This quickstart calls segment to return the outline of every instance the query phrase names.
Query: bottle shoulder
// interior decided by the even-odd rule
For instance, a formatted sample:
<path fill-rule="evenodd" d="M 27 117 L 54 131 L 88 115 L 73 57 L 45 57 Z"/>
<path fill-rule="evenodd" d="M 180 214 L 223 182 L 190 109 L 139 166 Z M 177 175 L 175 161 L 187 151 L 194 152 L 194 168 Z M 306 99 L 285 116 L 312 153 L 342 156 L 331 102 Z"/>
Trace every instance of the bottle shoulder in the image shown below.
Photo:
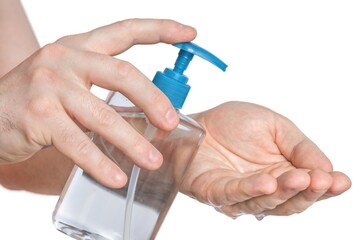
<path fill-rule="evenodd" d="M 190 117 L 186 115 L 181 113 L 182 112 L 178 112 L 178 117 L 179 115 L 180 122 L 187 123 L 191 125 L 195 128 L 199 128 L 197 129 L 204 131 L 205 133 L 205 130 L 202 125 L 197 122 L 197 121 Z"/>

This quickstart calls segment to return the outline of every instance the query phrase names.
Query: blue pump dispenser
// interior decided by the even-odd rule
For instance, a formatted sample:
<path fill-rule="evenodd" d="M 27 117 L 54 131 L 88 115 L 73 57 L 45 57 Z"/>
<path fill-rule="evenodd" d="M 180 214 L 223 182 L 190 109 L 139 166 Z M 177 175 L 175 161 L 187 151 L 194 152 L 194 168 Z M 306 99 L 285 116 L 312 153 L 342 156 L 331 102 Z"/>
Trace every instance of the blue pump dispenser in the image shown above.
<path fill-rule="evenodd" d="M 187 68 L 194 55 L 196 55 L 213 64 L 219 68 L 223 71 L 226 71 L 227 65 L 217 57 L 208 51 L 195 44 L 191 42 L 184 42 L 182 43 L 173 44 L 173 46 L 180 48 L 179 54 L 177 59 L 175 63 L 174 69 L 167 68 L 162 72 L 158 71 L 153 79 L 153 83 L 169 98 L 173 105 L 177 109 L 181 109 L 184 103 L 190 89 L 190 87 L 187 83 L 189 78 L 183 74 Z"/>

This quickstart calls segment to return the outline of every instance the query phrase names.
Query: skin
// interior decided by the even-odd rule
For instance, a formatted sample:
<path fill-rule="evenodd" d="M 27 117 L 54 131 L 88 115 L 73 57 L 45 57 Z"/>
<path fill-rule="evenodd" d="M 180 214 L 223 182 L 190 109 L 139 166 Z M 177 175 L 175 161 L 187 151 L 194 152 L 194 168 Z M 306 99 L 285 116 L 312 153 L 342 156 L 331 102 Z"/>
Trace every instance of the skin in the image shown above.
<path fill-rule="evenodd" d="M 83 130 L 88 129 L 99 134 L 120 149 L 138 165 L 147 169 L 156 169 L 162 164 L 162 157 L 161 153 L 127 123 L 115 110 L 89 92 L 93 84 L 111 90 L 121 92 L 144 111 L 152 123 L 157 127 L 164 130 L 171 130 L 176 127 L 178 120 L 177 114 L 166 96 L 145 76 L 131 64 L 112 57 L 119 54 L 136 44 L 173 43 L 193 40 L 196 35 L 195 29 L 170 20 L 150 20 L 133 19 L 115 23 L 81 34 L 64 37 L 37 50 L 29 57 L 1 78 L 0 93 L 0 128 L 2 133 L 0 137 L 0 162 L 9 164 L 19 162 L 30 158 L 45 147 L 52 146 L 103 184 L 110 187 L 121 187 L 126 183 L 127 177 L 119 168 L 98 149 Z"/>
<path fill-rule="evenodd" d="M 250 103 L 240 102 L 227 102 L 207 111 L 191 116 L 206 128 L 207 135 L 186 175 L 180 188 L 182 192 L 212 206 L 217 210 L 233 218 L 246 214 L 254 214 L 259 220 L 268 215 L 281 215 L 285 216 L 302 212 L 317 201 L 337 196 L 349 189 L 352 181 L 343 173 L 334 171 L 331 162 L 317 146 L 287 118 L 265 107 Z"/>
<path fill-rule="evenodd" d="M 45 194 L 59 194 L 74 164 L 78 165 L 104 185 L 115 188 L 122 187 L 127 181 L 125 174 L 92 143 L 87 135 L 89 130 L 101 135 L 120 149 L 142 168 L 155 169 L 161 165 L 162 156 L 155 148 L 134 130 L 111 108 L 88 91 L 93 84 L 110 90 L 122 92 L 138 106 L 143 109 L 152 123 L 163 130 L 170 130 L 177 126 L 178 120 L 167 98 L 138 70 L 131 64 L 112 57 L 121 53 L 136 44 L 155 44 L 159 42 L 171 43 L 194 40 L 196 33 L 195 29 L 170 20 L 142 19 L 129 19 L 98 28 L 85 33 L 63 37 L 54 43 L 39 47 L 19 2 L 12 0 L 0 0 L 0 26 L 8 34 L 0 35 L 0 42 L 9 45 L 1 49 L 0 60 L 2 75 L 0 84 L 0 184 L 10 189 L 20 189 Z M 302 212 L 317 201 L 339 195 L 351 187 L 351 181 L 344 173 L 333 171 L 331 162 L 319 148 L 287 118 L 264 107 L 250 103 L 228 102 L 206 111 L 191 116 L 206 128 L 207 134 L 180 187 L 180 191 L 198 200 L 233 218 L 246 214 L 254 214 L 259 220 L 268 215 L 288 215 Z M 4 21 L 9 17 L 16 17 L 16 21 Z M 22 29 L 21 33 L 14 31 L 16 27 Z M 21 38 L 16 34 L 23 34 Z"/>
<path fill-rule="evenodd" d="M 2 34 L 0 34 L 0 78 L 39 48 L 39 46 L 28 20 L 20 3 L 20 1 L 16 0 L 15 1 L 9 0 L 0 0 L 0 29 L 2 30 Z"/>

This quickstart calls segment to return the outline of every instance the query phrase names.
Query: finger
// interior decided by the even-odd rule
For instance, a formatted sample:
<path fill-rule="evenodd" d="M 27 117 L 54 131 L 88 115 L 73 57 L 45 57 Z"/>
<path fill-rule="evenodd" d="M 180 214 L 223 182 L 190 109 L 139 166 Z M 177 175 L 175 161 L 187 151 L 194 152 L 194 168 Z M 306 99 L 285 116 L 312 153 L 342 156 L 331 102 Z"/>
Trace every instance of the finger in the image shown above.
<path fill-rule="evenodd" d="M 308 172 L 311 179 L 310 186 L 285 202 L 279 205 L 275 208 L 271 210 L 262 212 L 265 215 L 290 215 L 295 213 L 299 213 L 304 211 L 325 194 L 332 185 L 333 180 L 330 174 L 324 171 L 320 170 L 315 170 Z"/>
<path fill-rule="evenodd" d="M 73 71 L 79 79 L 86 79 L 88 87 L 92 84 L 111 90 L 120 92 L 129 98 L 133 103 L 144 111 L 154 125 L 159 128 L 165 130 L 173 130 L 177 125 L 179 120 L 177 114 L 168 98 L 144 75 L 131 64 L 105 55 L 90 52 L 86 52 L 75 50 L 68 50 L 63 56 L 68 65 L 68 68 L 73 70 Z M 65 96 L 76 96 L 72 94 L 68 94 Z M 73 64 L 75 62 L 78 64 Z"/>
<path fill-rule="evenodd" d="M 331 162 L 321 150 L 308 138 L 289 120 L 283 116 L 279 116 L 276 123 L 277 133 L 276 143 L 278 146 L 281 152 L 295 167 L 309 169 L 313 169 L 317 168 L 329 172 L 331 172 L 333 169 Z"/>
<path fill-rule="evenodd" d="M 332 183 L 331 187 L 328 190 L 328 191 L 319 199 L 322 200 L 332 197 L 337 196 L 343 193 L 349 189 L 351 187 L 352 183 L 349 177 L 343 173 L 339 172 L 333 172 L 329 174 L 331 175 L 333 180 Z"/>
<path fill-rule="evenodd" d="M 271 175 L 267 174 L 257 174 L 241 179 L 232 177 L 214 181 L 207 191 L 208 192 L 207 201 L 211 203 L 215 206 L 220 206 L 231 205 L 235 203 L 242 202 L 252 198 L 266 194 L 273 193 L 276 189 L 276 180 Z"/>
<path fill-rule="evenodd" d="M 69 114 L 87 128 L 97 133 L 119 149 L 139 166 L 149 169 L 156 169 L 162 164 L 162 157 L 161 153 L 127 122 L 112 108 L 96 97 L 85 91 L 81 94 L 74 90 L 73 94 L 68 94 L 62 97 L 61 101 Z"/>
<path fill-rule="evenodd" d="M 135 44 L 152 44 L 161 42 L 173 44 L 171 43 L 192 41 L 196 36 L 196 30 L 192 27 L 184 25 L 172 20 L 146 19 L 129 19 L 104 26 L 85 33 L 64 37 L 58 40 L 57 43 L 83 50 L 89 51 L 93 51 L 104 54 L 114 56 L 126 50 Z"/>
<path fill-rule="evenodd" d="M 87 135 L 80 130 L 68 116 L 64 114 L 65 115 L 61 116 L 50 122 L 50 129 L 53 129 L 52 136 L 52 143 L 57 149 L 68 157 L 77 165 L 99 182 L 108 187 L 119 188 L 125 185 L 127 178 L 126 176 L 117 165 L 104 155 L 95 145 Z"/>
<path fill-rule="evenodd" d="M 241 201 L 229 207 L 228 211 L 231 212 L 236 213 L 240 212 L 250 214 L 256 214 L 262 212 L 266 210 L 273 209 L 280 204 L 288 200 L 294 196 L 308 187 L 310 183 L 310 178 L 307 172 L 303 170 L 298 169 L 294 169 L 285 173 L 278 177 L 277 182 L 277 189 L 271 194 L 263 195 L 255 197 L 246 201 Z"/>

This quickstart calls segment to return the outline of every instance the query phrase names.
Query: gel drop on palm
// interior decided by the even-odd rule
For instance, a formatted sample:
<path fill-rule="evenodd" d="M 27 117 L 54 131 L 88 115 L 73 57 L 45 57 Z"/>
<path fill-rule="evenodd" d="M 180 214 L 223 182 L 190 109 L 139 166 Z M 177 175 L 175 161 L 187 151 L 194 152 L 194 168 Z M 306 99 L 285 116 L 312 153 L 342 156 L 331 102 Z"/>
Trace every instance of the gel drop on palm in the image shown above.
<path fill-rule="evenodd" d="M 180 112 L 190 89 L 188 78 L 183 74 L 195 54 L 225 71 L 227 65 L 208 51 L 190 42 L 175 44 L 173 45 L 181 49 L 173 69 L 166 68 L 163 72 L 157 72 L 152 82 L 170 99 L 178 113 L 180 121 L 177 128 L 169 132 L 157 129 L 149 122 L 145 114 L 137 108 L 124 96 L 117 92 L 111 92 L 106 101 L 111 106 L 162 153 L 164 161 L 160 168 L 152 171 L 141 169 L 135 165 L 118 149 L 97 134 L 92 135 L 94 143 L 128 175 L 129 180 L 126 186 L 120 189 L 110 189 L 100 184 L 78 167 L 74 167 L 60 197 L 53 214 L 53 221 L 56 228 L 60 231 L 76 239 L 113 240 L 143 240 L 154 239 L 177 193 L 185 172 L 195 155 L 205 135 L 205 131 L 200 124 Z"/>

